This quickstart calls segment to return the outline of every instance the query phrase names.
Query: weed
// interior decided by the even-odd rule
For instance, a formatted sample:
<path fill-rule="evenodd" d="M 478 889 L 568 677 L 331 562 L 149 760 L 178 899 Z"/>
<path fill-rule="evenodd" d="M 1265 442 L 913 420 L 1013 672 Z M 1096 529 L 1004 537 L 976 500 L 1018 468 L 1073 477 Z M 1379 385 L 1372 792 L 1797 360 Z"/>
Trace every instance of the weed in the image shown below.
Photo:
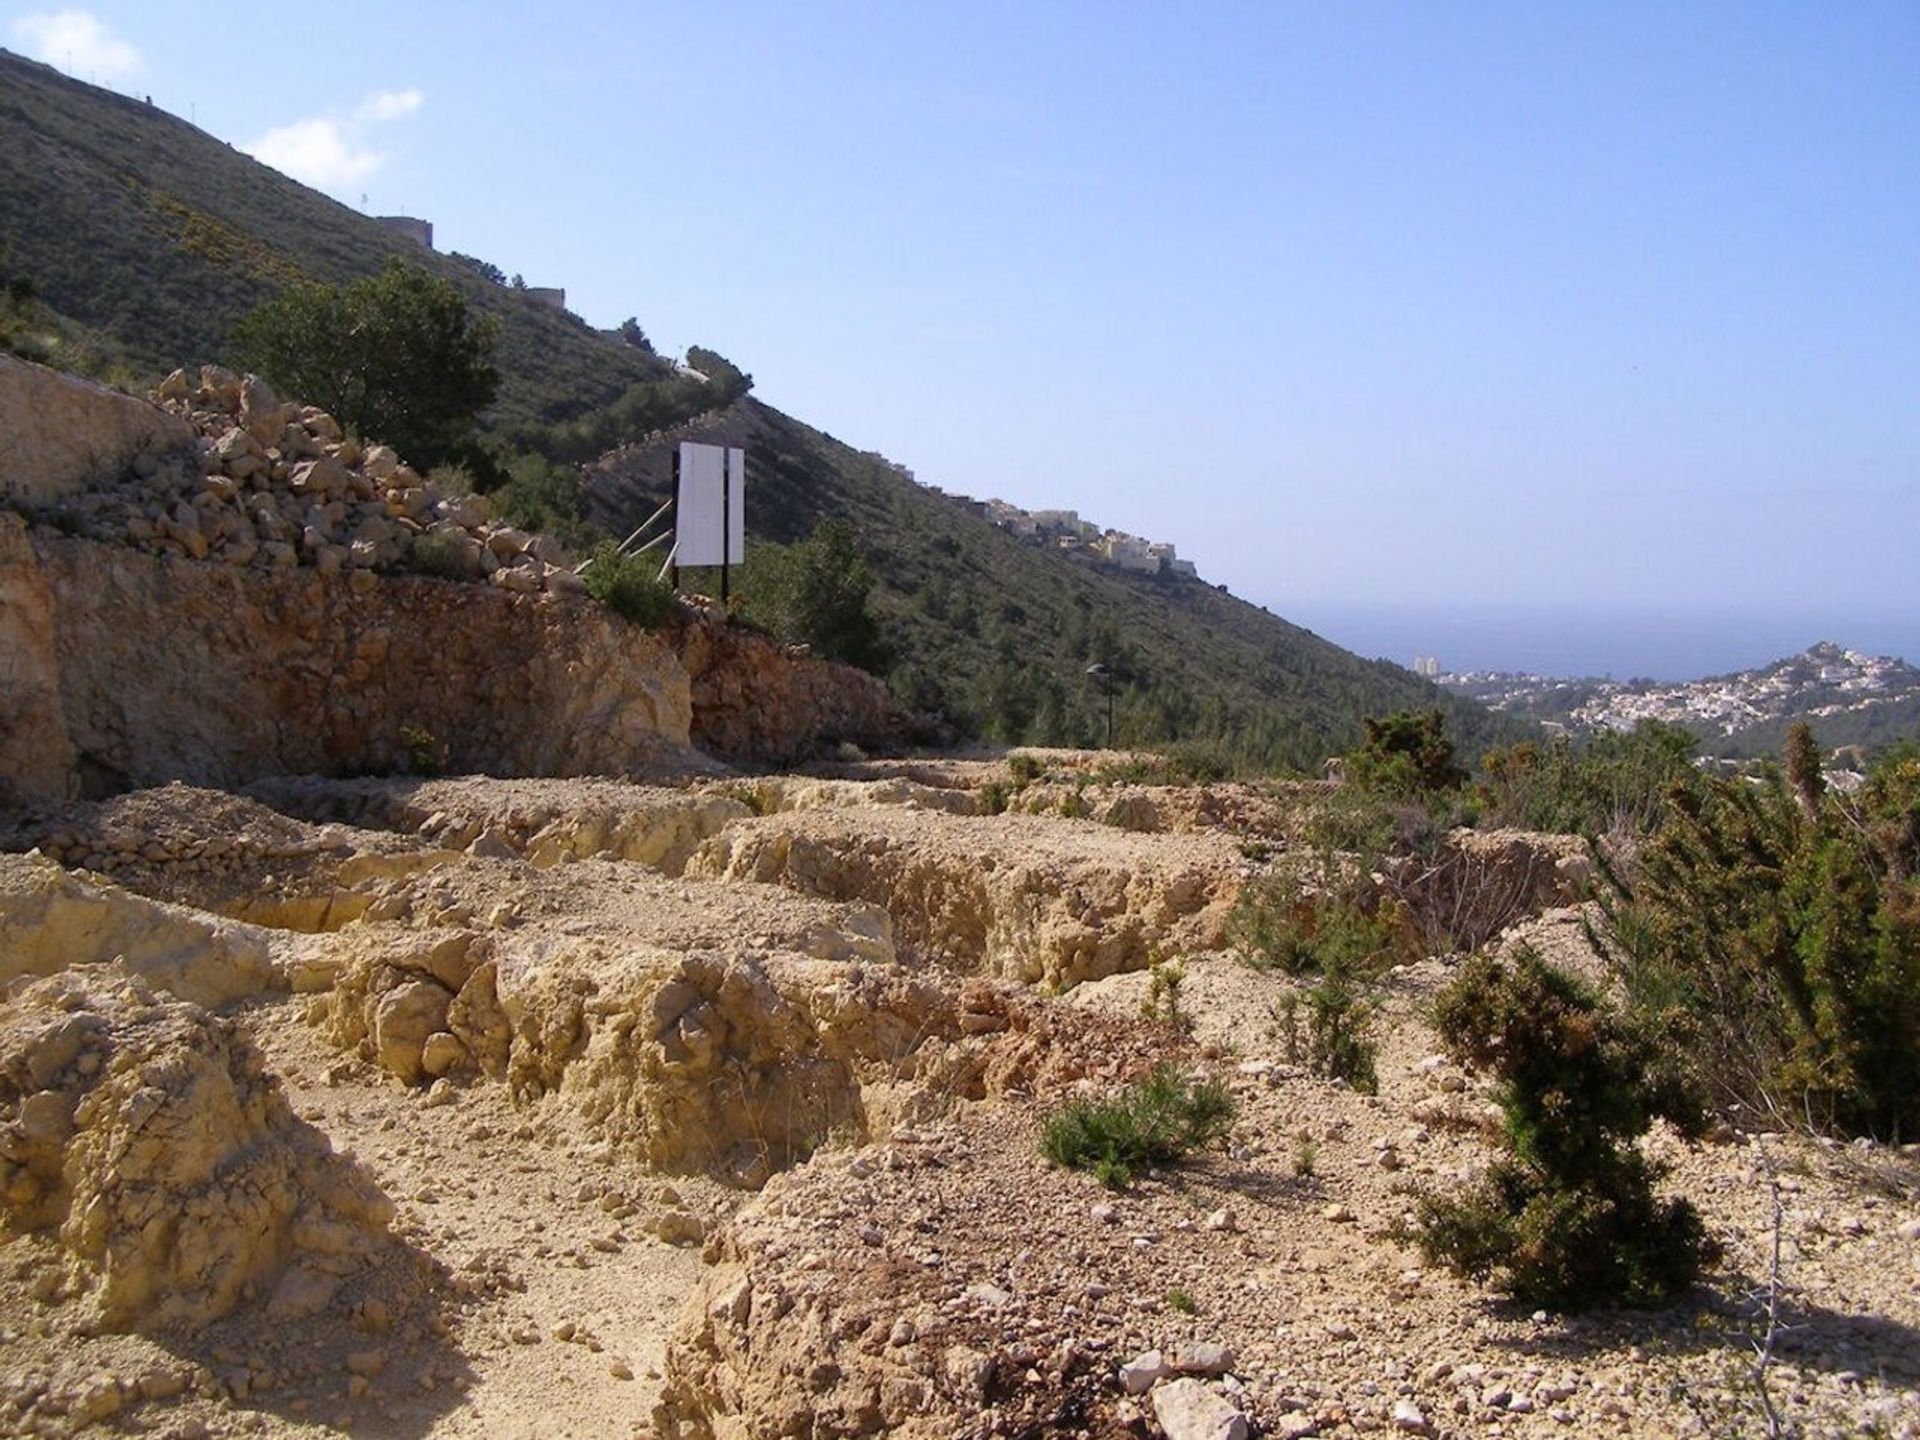
<path fill-rule="evenodd" d="M 1197 1303 L 1191 1293 L 1180 1287 L 1172 1287 L 1165 1294 L 1165 1302 L 1170 1308 L 1178 1313 L 1191 1316 L 1197 1313 L 1198 1309 Z"/>
<path fill-rule="evenodd" d="M 1143 1169 L 1178 1162 L 1191 1151 L 1224 1138 L 1231 1128 L 1236 1107 L 1229 1092 L 1221 1082 L 1183 1079 L 1172 1067 L 1163 1064 L 1110 1099 L 1072 1101 L 1050 1115 L 1043 1128 L 1039 1151 L 1051 1162 L 1069 1168 L 1087 1170 L 1108 1188 L 1123 1188 Z"/>
<path fill-rule="evenodd" d="M 1004 814 L 1008 807 L 1010 792 L 1007 784 L 997 781 L 990 781 L 982 784 L 979 788 L 978 813 L 991 816 Z"/>
<path fill-rule="evenodd" d="M 1297 1141 L 1293 1161 L 1293 1172 L 1297 1178 L 1306 1179 L 1315 1176 L 1319 1149 L 1318 1144 L 1310 1137 L 1303 1136 Z"/>
<path fill-rule="evenodd" d="M 1044 769 L 1037 757 L 1026 753 L 1016 753 L 1008 757 L 1008 767 L 1015 790 L 1021 790 L 1040 779 Z"/>
<path fill-rule="evenodd" d="M 1150 965 L 1148 987 L 1141 1004 L 1142 1018 L 1162 1022 L 1185 1033 L 1191 1033 L 1194 1021 L 1181 1006 L 1181 988 L 1186 977 L 1184 962 L 1179 960 L 1163 963 L 1155 959 Z"/>
<path fill-rule="evenodd" d="M 446 765 L 447 751 L 430 730 L 423 727 L 403 726 L 400 731 L 400 738 L 406 751 L 408 772 L 416 776 L 429 777 L 442 774 Z"/>

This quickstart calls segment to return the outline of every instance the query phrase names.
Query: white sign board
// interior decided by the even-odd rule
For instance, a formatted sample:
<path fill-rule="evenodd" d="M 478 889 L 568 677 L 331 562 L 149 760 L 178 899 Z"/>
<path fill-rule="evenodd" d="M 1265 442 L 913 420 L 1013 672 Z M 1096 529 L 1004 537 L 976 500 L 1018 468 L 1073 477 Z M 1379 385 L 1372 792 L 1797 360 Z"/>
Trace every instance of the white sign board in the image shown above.
<path fill-rule="evenodd" d="M 679 446 L 675 562 L 682 567 L 731 565 L 744 562 L 744 493 L 745 471 L 744 449 L 684 442 Z"/>

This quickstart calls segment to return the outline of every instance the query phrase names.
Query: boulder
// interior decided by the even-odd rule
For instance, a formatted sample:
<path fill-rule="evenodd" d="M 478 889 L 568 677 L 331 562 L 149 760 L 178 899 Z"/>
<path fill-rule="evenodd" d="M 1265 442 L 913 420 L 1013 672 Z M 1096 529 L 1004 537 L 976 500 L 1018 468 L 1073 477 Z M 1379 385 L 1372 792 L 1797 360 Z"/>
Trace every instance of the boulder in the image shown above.
<path fill-rule="evenodd" d="M 1155 1416 L 1168 1440 L 1246 1440 L 1250 1433 L 1248 1418 L 1233 1404 L 1198 1380 L 1185 1378 L 1161 1386 L 1153 1392 L 1152 1400 Z"/>
<path fill-rule="evenodd" d="M 375 1012 L 374 1047 L 380 1065 L 407 1083 L 416 1083 L 426 1075 L 423 1060 L 427 1039 L 447 1029 L 448 1008 L 453 997 L 439 984 L 424 979 L 401 983 L 382 997 Z"/>

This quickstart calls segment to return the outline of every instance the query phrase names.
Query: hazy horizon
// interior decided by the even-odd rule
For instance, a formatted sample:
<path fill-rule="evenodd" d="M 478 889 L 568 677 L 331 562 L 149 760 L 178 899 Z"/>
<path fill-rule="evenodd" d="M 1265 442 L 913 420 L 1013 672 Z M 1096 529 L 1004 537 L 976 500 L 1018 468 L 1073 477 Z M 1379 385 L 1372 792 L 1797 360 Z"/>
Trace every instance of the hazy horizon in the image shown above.
<path fill-rule="evenodd" d="M 1458 608 L 1332 605 L 1260 601 L 1277 614 L 1367 658 L 1384 658 L 1406 667 L 1417 655 L 1433 655 L 1450 672 L 1498 670 L 1571 678 L 1694 680 L 1757 668 L 1802 652 L 1815 643 L 1828 640 L 1867 654 L 1913 661 L 1920 653 L 1920 624 L 1894 617 L 1838 614 L 1687 612 L 1595 607 L 1583 609 L 1500 606 Z"/>
<path fill-rule="evenodd" d="M 1919 103 L 1920 8 L 1910 4 L 1329 7 L 1211 3 L 1176 8 L 1008 5 L 619 6 L 555 0 L 529 25 L 520 6 L 264 3 L 248 22 L 272 34 L 353 36 L 353 77 L 314 91 L 270 66 L 208 66 L 204 33 L 144 4 L 0 7 L 0 42 L 162 106 L 356 208 L 430 219 L 438 244 L 567 291 L 569 307 L 604 329 L 632 314 L 666 352 L 704 343 L 743 365 L 767 401 L 949 489 L 1082 514 L 1180 547 L 1205 576 L 1303 623 L 1367 652 L 1521 657 L 1524 638 L 1459 622 L 1458 641 L 1359 619 L 1363 612 L 1808 615 L 1790 650 L 1835 628 L 1823 615 L 1871 617 L 1891 635 L 1920 633 L 1911 551 L 1920 527 Z M 1653 674 L 1687 656 L 1736 658 L 1738 633 L 1669 644 L 1656 624 L 1637 657 L 1596 631 L 1565 660 Z"/>

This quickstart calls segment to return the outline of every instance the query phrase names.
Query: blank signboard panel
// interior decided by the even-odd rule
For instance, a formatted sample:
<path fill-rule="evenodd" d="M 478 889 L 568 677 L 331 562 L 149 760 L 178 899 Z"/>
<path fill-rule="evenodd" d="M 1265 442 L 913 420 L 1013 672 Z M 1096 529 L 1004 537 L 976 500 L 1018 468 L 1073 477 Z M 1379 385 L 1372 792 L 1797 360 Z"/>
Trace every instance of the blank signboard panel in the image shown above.
<path fill-rule="evenodd" d="M 679 482 L 676 500 L 676 563 L 687 567 L 743 563 L 744 555 L 744 449 L 682 442 L 679 449 Z"/>

